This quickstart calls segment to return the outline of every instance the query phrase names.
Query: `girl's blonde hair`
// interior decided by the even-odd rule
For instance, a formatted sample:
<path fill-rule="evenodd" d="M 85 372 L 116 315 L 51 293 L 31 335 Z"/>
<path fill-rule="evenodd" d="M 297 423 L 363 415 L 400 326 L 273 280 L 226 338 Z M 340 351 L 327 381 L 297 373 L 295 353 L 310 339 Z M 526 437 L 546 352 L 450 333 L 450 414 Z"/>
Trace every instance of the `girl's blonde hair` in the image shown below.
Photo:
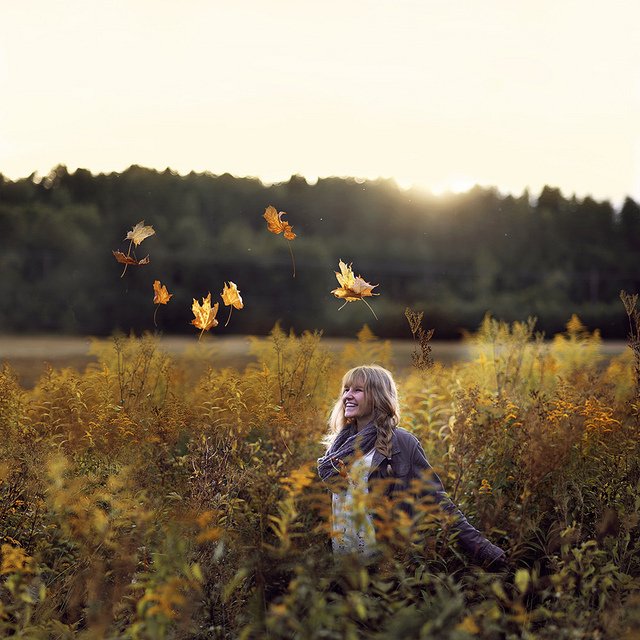
<path fill-rule="evenodd" d="M 377 437 L 375 445 L 375 449 L 387 457 L 391 456 L 393 430 L 398 425 L 400 416 L 398 396 L 396 385 L 392 375 L 388 370 L 377 365 L 364 365 L 348 370 L 343 377 L 339 395 L 329 417 L 329 430 L 324 443 L 330 446 L 336 436 L 350 423 L 345 417 L 342 396 L 344 388 L 355 385 L 361 385 L 367 398 L 371 399 L 373 412 L 373 419 L 377 429 Z"/>

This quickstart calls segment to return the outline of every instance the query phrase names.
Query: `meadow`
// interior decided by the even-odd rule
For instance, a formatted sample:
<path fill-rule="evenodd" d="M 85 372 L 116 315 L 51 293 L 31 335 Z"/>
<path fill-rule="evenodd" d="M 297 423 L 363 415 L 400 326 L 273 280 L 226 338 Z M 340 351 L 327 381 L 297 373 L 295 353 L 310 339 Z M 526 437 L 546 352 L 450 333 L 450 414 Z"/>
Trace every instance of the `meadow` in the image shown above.
<path fill-rule="evenodd" d="M 93 341 L 87 367 L 48 367 L 26 384 L 8 364 L 0 372 L 0 536 L 0 634 L 21 638 L 305 638 L 550 638 L 639 638 L 640 615 L 640 324 L 635 299 L 627 298 L 631 348 L 605 359 L 601 337 L 572 316 L 564 331 L 545 343 L 530 321 L 506 323 L 487 316 L 478 331 L 466 337 L 467 359 L 446 364 L 436 360 L 420 313 L 406 316 L 415 339 L 401 356 L 365 327 L 354 342 L 330 343 L 318 333 L 286 334 L 276 325 L 268 339 L 251 339 L 248 359 L 229 364 L 215 335 L 196 340 L 176 358 L 152 334 Z M 314 472 L 328 413 L 347 367 L 374 362 L 392 369 L 401 391 L 402 426 L 416 434 L 449 493 L 477 528 L 507 551 L 509 570 L 495 573 L 474 565 L 458 551 L 450 523 L 430 504 L 418 503 L 411 521 L 376 494 L 367 498 L 380 517 L 379 542 L 381 560 L 333 559 L 328 542 L 329 496 Z"/>

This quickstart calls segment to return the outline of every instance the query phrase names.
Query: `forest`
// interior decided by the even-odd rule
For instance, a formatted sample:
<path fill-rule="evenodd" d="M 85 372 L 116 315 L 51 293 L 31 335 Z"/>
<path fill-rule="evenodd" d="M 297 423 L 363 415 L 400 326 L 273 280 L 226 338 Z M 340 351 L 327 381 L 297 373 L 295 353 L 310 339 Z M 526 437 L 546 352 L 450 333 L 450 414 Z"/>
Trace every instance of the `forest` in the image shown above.
<path fill-rule="evenodd" d="M 640 206 L 628 197 L 618 210 L 610 202 L 565 196 L 557 188 L 545 187 L 540 194 L 503 195 L 495 189 L 476 187 L 465 193 L 436 197 L 418 189 L 401 190 L 392 180 L 361 181 L 350 178 L 325 178 L 311 185 L 299 175 L 269 187 L 256 179 L 210 174 L 162 172 L 133 165 L 121 173 L 99 174 L 57 166 L 45 177 L 34 175 L 13 181 L 0 176 L 0 295 L 4 301 L 0 318 L 1 333 L 56 333 L 105 336 L 118 329 L 126 333 L 155 329 L 152 283 L 158 278 L 174 296 L 157 315 L 157 330 L 166 333 L 190 333 L 191 300 L 219 294 L 227 280 L 237 283 L 246 305 L 242 313 L 236 313 L 225 332 L 265 336 L 278 321 L 288 330 L 320 329 L 327 335 L 353 336 L 364 322 L 371 322 L 377 336 L 408 337 L 402 313 L 406 305 L 423 311 L 437 338 L 457 338 L 465 331 L 476 329 L 487 312 L 506 321 L 537 317 L 537 328 L 550 336 L 561 331 L 573 312 L 589 327 L 599 327 L 605 338 L 623 338 L 627 331 L 618 293 L 639 290 Z M 378 320 L 362 305 L 349 305 L 338 312 L 341 303 L 331 295 L 340 259 L 377 287 L 371 301 Z M 157 232 L 138 249 L 138 259 L 150 254 L 150 264 L 128 268 L 124 276 L 111 251 L 126 250 L 125 233 L 142 219 Z M 262 215 L 269 204 L 284 212 L 297 237 L 289 244 L 295 257 L 295 278 L 285 242 L 267 232 Z"/>

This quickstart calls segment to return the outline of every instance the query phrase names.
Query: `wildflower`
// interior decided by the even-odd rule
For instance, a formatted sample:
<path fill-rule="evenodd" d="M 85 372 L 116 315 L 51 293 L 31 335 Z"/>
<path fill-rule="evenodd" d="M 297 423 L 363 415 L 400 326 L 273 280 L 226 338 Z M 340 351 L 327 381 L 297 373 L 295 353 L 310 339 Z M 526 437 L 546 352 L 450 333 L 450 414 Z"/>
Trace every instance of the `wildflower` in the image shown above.
<path fill-rule="evenodd" d="M 491 494 L 492 492 L 492 487 L 488 480 L 486 479 L 482 479 L 480 488 L 479 489 L 479 493 L 482 494 Z"/>
<path fill-rule="evenodd" d="M 32 573 L 34 568 L 32 568 L 33 560 L 21 547 L 15 547 L 6 543 L 1 546 L 2 560 L 0 567 L 0 575 L 5 575 L 17 572 Z"/>

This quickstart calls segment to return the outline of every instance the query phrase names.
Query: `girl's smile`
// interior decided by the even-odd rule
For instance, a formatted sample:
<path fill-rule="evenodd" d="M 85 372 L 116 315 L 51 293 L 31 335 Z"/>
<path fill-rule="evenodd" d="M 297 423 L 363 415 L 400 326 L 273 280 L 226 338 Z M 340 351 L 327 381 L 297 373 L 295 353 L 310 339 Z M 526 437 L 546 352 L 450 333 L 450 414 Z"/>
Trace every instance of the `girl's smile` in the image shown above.
<path fill-rule="evenodd" d="M 359 428 L 366 426 L 372 417 L 372 404 L 364 390 L 363 386 L 359 385 L 349 385 L 344 388 L 342 398 L 344 410 L 344 415 L 347 420 L 355 422 Z"/>

